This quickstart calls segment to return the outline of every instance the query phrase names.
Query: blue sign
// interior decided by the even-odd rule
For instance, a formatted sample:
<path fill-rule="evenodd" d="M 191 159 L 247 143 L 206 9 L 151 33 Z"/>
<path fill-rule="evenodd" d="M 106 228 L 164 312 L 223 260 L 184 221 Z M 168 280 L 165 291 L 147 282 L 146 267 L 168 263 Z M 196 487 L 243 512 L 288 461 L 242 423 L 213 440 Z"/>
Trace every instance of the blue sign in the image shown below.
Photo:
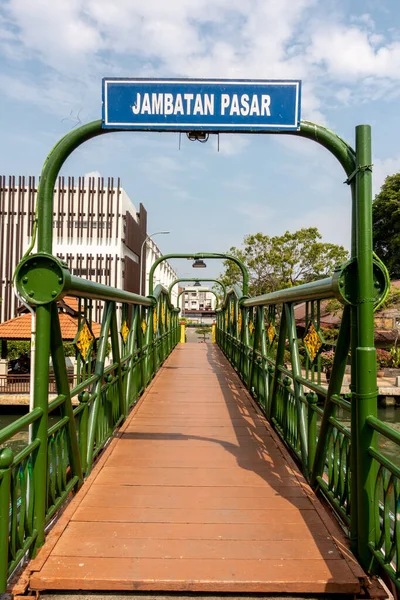
<path fill-rule="evenodd" d="M 282 81 L 244 80 L 163 79 L 145 79 L 103 78 L 103 128 L 166 131 L 250 132 L 299 130 L 300 125 L 300 108 L 301 82 L 297 80 Z"/>

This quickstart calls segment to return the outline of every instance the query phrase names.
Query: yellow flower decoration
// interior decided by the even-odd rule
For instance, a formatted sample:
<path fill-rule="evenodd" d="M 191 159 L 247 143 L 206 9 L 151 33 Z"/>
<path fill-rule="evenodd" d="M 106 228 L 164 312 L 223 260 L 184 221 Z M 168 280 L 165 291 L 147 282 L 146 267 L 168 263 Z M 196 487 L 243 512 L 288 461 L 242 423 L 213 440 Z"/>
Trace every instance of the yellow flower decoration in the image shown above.
<path fill-rule="evenodd" d="M 323 343 L 320 336 L 313 323 L 311 323 L 307 333 L 303 339 L 305 345 L 310 357 L 312 361 L 314 361 Z"/>
<path fill-rule="evenodd" d="M 87 359 L 89 352 L 94 340 L 94 337 L 85 321 L 80 330 L 76 339 L 76 346 L 84 361 Z"/>
<path fill-rule="evenodd" d="M 275 330 L 274 326 L 272 322 L 270 322 L 267 330 L 267 334 L 270 345 L 273 343 L 275 336 L 276 333 Z"/>
<path fill-rule="evenodd" d="M 161 321 L 164 326 L 165 323 L 165 308 L 163 303 L 161 306 Z"/>
<path fill-rule="evenodd" d="M 121 335 L 124 343 L 125 345 L 129 334 L 129 328 L 128 328 L 126 320 L 124 320 L 121 330 Z"/>
<path fill-rule="evenodd" d="M 157 332 L 158 324 L 157 314 L 157 310 L 155 309 L 153 313 L 153 332 L 155 333 Z"/>

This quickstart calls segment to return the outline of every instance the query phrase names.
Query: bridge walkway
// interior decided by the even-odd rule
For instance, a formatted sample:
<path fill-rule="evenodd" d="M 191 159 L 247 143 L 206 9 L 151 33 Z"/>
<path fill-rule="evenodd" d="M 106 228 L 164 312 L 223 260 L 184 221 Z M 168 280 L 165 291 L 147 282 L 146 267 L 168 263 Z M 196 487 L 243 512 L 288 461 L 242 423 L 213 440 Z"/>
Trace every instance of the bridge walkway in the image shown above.
<path fill-rule="evenodd" d="M 358 592 L 364 575 L 347 549 L 340 531 L 306 483 L 284 447 L 259 412 L 236 374 L 216 345 L 198 343 L 178 346 L 165 363 L 117 435 L 106 449 L 89 478 L 55 525 L 36 559 L 30 562 L 29 587 L 33 590 L 144 590 L 206 592 L 324 593 L 351 594 Z"/>

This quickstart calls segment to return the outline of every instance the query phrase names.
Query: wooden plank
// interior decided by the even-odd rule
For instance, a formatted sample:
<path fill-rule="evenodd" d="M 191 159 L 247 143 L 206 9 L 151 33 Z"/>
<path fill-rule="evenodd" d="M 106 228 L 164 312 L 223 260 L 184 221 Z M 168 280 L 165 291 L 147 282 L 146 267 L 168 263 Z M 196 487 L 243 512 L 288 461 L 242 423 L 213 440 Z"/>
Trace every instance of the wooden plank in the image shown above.
<path fill-rule="evenodd" d="M 260 473 L 249 470 L 233 470 L 225 468 L 217 469 L 200 468 L 196 469 L 184 468 L 154 468 L 150 469 L 137 467 L 104 467 L 95 481 L 99 484 L 105 483 L 113 485 L 145 485 L 198 486 L 263 486 L 267 485 L 275 488 L 285 486 L 298 486 L 298 481 L 289 469 L 283 464 L 281 474 L 267 471 Z"/>
<path fill-rule="evenodd" d="M 200 529 L 203 524 L 237 523 L 268 524 L 278 521 L 282 524 L 287 523 L 293 524 L 301 522 L 323 526 L 321 519 L 315 511 L 309 510 L 302 511 L 293 507 L 293 509 L 280 511 L 267 509 L 238 510 L 230 509 L 147 508 L 137 507 L 139 508 L 126 507 L 120 511 L 111 506 L 101 507 L 90 507 L 89 511 L 86 506 L 80 506 L 74 514 L 71 520 L 78 521 L 132 522 L 143 523 L 187 523 L 198 524 Z"/>
<path fill-rule="evenodd" d="M 209 488 L 202 488 L 208 493 L 199 495 L 198 490 L 201 488 L 161 487 L 156 494 L 151 486 L 143 486 L 132 488 L 132 486 L 121 486 L 117 488 L 110 486 L 94 485 L 81 503 L 81 507 L 107 507 L 122 508 L 127 507 L 136 508 L 140 507 L 149 508 L 192 508 L 238 510 L 265 509 L 269 510 L 314 509 L 309 499 L 301 493 L 291 497 L 284 496 L 269 488 L 235 488 L 249 491 L 244 497 L 237 497 L 237 494 L 223 496 L 219 492 L 218 488 L 214 488 L 211 495 Z M 256 496 L 253 492 L 259 490 L 268 491 L 269 495 Z M 285 490 L 297 490 L 297 488 L 281 488 Z"/>
<path fill-rule="evenodd" d="M 304 560 L 238 560 L 190 559 L 152 559 L 85 557 L 52 557 L 48 561 L 45 570 L 39 577 L 37 573 L 32 575 L 31 586 L 40 591 L 47 588 L 68 590 L 77 588 L 77 576 L 79 580 L 79 589 L 90 590 L 172 590 L 228 592 L 270 592 L 275 591 L 303 593 L 307 592 L 320 593 L 328 592 L 343 593 L 357 593 L 361 587 L 343 560 L 308 560 L 306 564 Z"/>
<path fill-rule="evenodd" d="M 147 442 L 145 440 L 137 441 L 124 438 L 124 443 L 115 448 L 108 461 L 108 466 L 133 466 L 145 466 L 152 462 L 158 462 L 159 466 L 166 464 L 173 466 L 175 462 L 182 466 L 211 466 L 219 467 L 224 465 L 231 466 L 237 464 L 248 469 L 249 463 L 253 466 L 268 466 L 269 468 L 282 463 L 280 451 L 274 447 L 270 449 L 247 446 L 235 450 L 219 445 L 211 447 L 209 444 L 200 448 L 195 445 L 186 443 L 184 453 L 180 446 L 167 441 L 163 443 Z"/>
<path fill-rule="evenodd" d="M 169 559 L 192 558 L 224 560 L 228 559 L 245 560 L 316 560 L 320 559 L 341 560 L 341 556 L 333 541 L 329 540 L 317 543 L 313 540 L 308 540 L 306 545 L 303 540 L 295 542 L 291 540 L 277 540 L 273 545 L 268 541 L 206 540 L 165 540 L 136 538 L 132 539 L 124 538 L 110 539 L 106 545 L 103 537 L 97 537 L 93 536 L 77 539 L 75 535 L 66 533 L 58 543 L 53 552 L 53 556 L 100 557 L 161 558 Z"/>
<path fill-rule="evenodd" d="M 283 523 L 276 520 L 269 524 L 234 524 L 226 523 L 210 524 L 204 523 L 200 528 L 197 524 L 187 523 L 140 523 L 77 521 L 71 521 L 68 526 L 68 530 L 73 532 L 76 539 L 94 536 L 104 537 L 105 541 L 119 538 L 123 539 L 130 538 L 177 539 L 181 540 L 190 539 L 203 539 L 214 540 L 218 539 L 233 540 L 267 541 L 280 540 L 302 540 L 307 542 L 312 539 L 325 541 L 333 539 L 319 523 Z"/>

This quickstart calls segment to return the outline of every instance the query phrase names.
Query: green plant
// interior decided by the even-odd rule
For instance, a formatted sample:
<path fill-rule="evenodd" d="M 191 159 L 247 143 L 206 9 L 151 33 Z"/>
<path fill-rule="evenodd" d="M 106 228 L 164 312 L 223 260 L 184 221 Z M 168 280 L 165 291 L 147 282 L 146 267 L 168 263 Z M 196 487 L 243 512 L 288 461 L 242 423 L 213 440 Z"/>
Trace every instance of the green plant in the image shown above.
<path fill-rule="evenodd" d="M 325 351 L 320 353 L 321 361 L 321 366 L 325 368 L 327 370 L 331 370 L 333 365 L 334 357 L 334 351 L 330 350 L 329 351 Z"/>
<path fill-rule="evenodd" d="M 392 358 L 391 353 L 386 350 L 381 349 L 377 349 L 376 353 L 377 367 L 379 369 L 390 366 L 392 362 Z"/>
<path fill-rule="evenodd" d="M 325 342 L 325 344 L 330 345 L 336 345 L 337 340 L 339 332 L 339 328 L 337 327 L 321 327 L 321 330 L 322 336 Z"/>
<path fill-rule="evenodd" d="M 12 360 L 19 358 L 21 355 L 30 353 L 30 341 L 26 340 L 7 340 L 7 359 Z"/>
<path fill-rule="evenodd" d="M 396 368 L 400 367 L 400 347 L 396 346 L 394 346 L 389 350 L 391 357 L 391 362 L 392 366 Z"/>
<path fill-rule="evenodd" d="M 8 360 L 12 360 L 16 359 L 25 354 L 30 354 L 31 346 L 30 341 L 26 340 L 7 340 L 7 356 Z M 63 344 L 65 356 L 68 357 L 75 357 L 76 353 L 75 347 L 72 342 L 64 342 Z M 111 347 L 109 343 L 109 352 Z"/>
<path fill-rule="evenodd" d="M 197 335 L 202 336 L 203 336 L 203 340 L 205 343 L 206 338 L 211 332 L 211 328 L 209 327 L 203 327 L 200 329 L 196 329 L 195 332 Z"/>

